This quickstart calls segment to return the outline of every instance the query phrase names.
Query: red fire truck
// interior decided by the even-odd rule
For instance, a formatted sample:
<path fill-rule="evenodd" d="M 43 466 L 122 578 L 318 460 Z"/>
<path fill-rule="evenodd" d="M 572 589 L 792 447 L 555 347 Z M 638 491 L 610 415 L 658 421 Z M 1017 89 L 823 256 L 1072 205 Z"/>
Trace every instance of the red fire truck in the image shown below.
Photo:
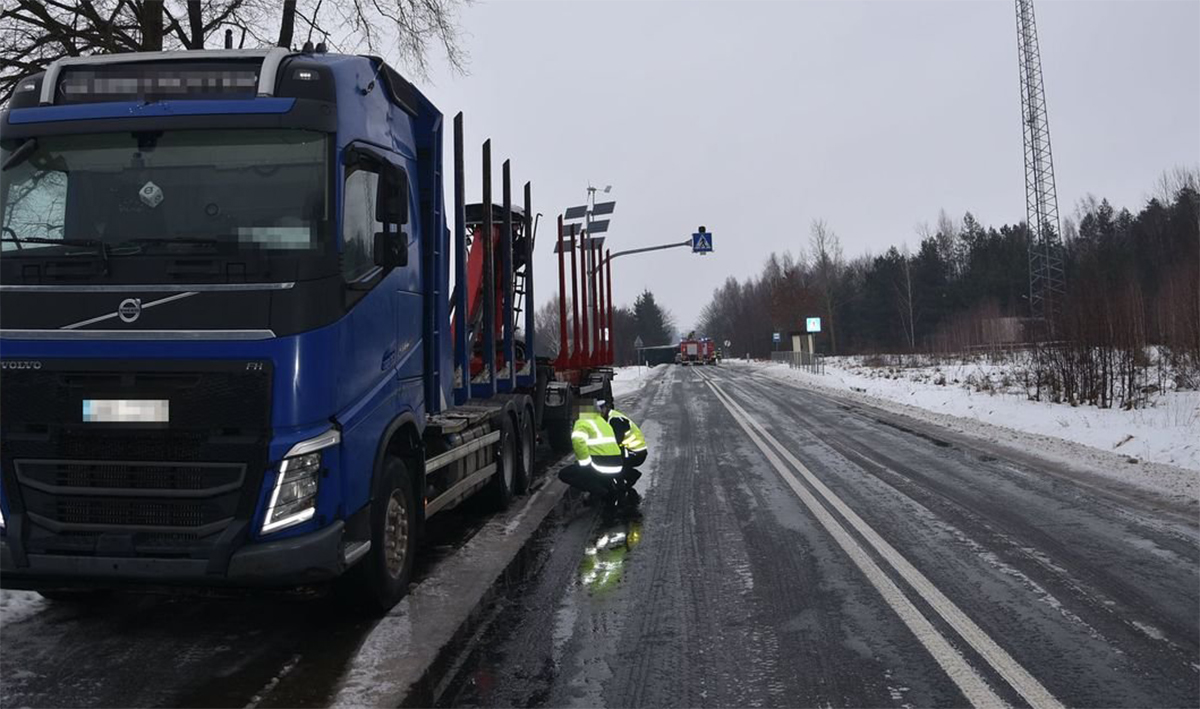
<path fill-rule="evenodd" d="M 685 365 L 716 364 L 716 349 L 715 344 L 711 338 L 699 338 L 689 337 L 681 340 L 676 360 L 677 364 Z"/>

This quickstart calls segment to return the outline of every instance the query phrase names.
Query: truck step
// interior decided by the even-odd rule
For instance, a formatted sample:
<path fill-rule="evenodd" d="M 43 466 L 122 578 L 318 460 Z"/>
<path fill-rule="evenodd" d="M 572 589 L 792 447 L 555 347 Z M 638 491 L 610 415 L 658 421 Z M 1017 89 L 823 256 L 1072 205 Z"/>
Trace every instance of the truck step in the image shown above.
<path fill-rule="evenodd" d="M 481 401 L 469 401 L 462 405 L 451 408 L 441 413 L 427 416 L 426 422 L 427 428 L 432 428 L 444 433 L 456 433 L 478 424 L 502 411 L 502 405 Z"/>

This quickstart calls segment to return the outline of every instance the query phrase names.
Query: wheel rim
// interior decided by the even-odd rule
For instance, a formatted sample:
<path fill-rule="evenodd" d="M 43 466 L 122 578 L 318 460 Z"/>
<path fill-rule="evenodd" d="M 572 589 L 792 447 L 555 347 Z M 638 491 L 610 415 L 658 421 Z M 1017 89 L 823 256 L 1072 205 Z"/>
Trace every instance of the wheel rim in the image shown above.
<path fill-rule="evenodd" d="M 522 433 L 522 459 L 523 469 L 527 483 L 532 477 L 533 462 L 532 439 L 532 428 L 527 419 L 527 423 Z"/>
<path fill-rule="evenodd" d="M 502 472 L 507 489 L 513 490 L 514 466 L 514 449 L 510 434 L 505 437 L 502 449 L 502 456 L 501 463 L 503 468 Z"/>
<path fill-rule="evenodd" d="M 399 578 L 405 565 L 407 552 L 408 532 L 408 513 L 406 501 L 401 491 L 397 489 L 392 491 L 387 507 L 384 534 L 384 552 L 387 571 L 392 578 Z"/>

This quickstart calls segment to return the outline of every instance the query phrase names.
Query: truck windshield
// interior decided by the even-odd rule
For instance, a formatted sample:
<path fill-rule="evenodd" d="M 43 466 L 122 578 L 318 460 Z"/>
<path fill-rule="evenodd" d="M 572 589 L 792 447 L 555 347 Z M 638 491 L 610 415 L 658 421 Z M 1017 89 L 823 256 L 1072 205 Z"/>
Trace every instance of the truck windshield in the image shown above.
<path fill-rule="evenodd" d="M 223 251 L 284 251 L 315 250 L 326 246 L 329 220 L 328 138 L 322 133 L 294 130 L 230 129 L 97 134 L 39 137 L 32 146 L 26 141 L 5 141 L 0 152 L 0 208 L 4 257 L 59 256 L 105 252 L 106 257 L 117 258 L 172 251 L 219 248 Z"/>

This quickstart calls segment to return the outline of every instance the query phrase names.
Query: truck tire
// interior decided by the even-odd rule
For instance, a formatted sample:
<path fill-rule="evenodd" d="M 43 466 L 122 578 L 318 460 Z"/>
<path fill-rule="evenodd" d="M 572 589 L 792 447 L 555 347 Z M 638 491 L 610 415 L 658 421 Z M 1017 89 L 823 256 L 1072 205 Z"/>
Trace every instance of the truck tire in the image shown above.
<path fill-rule="evenodd" d="M 505 415 L 501 417 L 500 431 L 501 435 L 496 448 L 497 471 L 489 480 L 483 492 L 486 503 L 493 511 L 502 511 L 508 507 L 514 492 L 514 482 L 517 475 L 517 444 L 515 440 L 516 433 L 511 417 Z"/>
<path fill-rule="evenodd" d="M 572 450 L 571 434 L 573 426 L 573 422 L 565 419 L 557 419 L 548 422 L 548 429 L 551 447 L 554 452 L 558 454 L 566 454 Z"/>
<path fill-rule="evenodd" d="M 514 479 L 514 492 L 519 495 L 527 491 L 533 479 L 535 458 L 534 415 L 532 407 L 526 407 L 520 417 L 518 449 L 517 473 Z"/>
<path fill-rule="evenodd" d="M 371 615 L 383 615 L 406 595 L 411 576 L 416 547 L 417 508 L 412 483 L 405 465 L 399 458 L 389 457 L 384 464 L 379 490 L 371 504 L 371 548 L 363 559 L 340 579 L 335 590 L 348 606 Z"/>

